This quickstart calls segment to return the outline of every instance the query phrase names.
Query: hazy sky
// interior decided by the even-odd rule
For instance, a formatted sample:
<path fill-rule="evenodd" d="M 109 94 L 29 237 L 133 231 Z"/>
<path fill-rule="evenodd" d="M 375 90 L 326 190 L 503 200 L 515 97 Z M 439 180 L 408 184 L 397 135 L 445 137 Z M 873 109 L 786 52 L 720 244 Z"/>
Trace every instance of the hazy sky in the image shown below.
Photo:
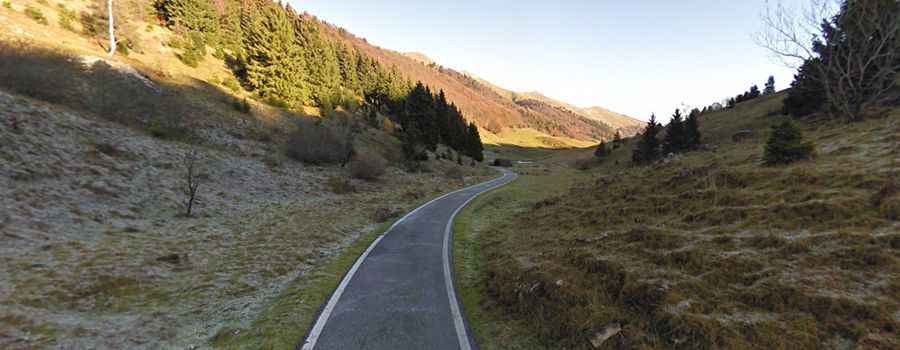
<path fill-rule="evenodd" d="M 761 89 L 768 75 L 774 75 L 779 91 L 790 83 L 793 72 L 772 61 L 766 51 L 756 46 L 752 37 L 761 27 L 759 16 L 765 7 L 765 0 L 614 1 L 610 0 L 507 1 L 491 0 L 472 1 L 372 0 L 288 0 L 297 10 L 309 12 L 324 20 L 342 27 L 378 46 L 404 52 L 413 51 L 424 53 L 444 66 L 473 73 L 505 88 L 517 91 L 539 91 L 549 96 L 583 107 L 599 105 L 646 121 L 653 112 L 664 121 L 681 104 L 702 106 L 739 93 L 758 83 Z"/>

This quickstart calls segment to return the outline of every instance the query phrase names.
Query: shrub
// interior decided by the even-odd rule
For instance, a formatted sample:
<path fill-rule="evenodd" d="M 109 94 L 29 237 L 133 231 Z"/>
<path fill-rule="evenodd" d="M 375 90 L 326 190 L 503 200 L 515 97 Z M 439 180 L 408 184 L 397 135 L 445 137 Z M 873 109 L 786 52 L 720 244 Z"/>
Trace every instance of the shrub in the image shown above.
<path fill-rule="evenodd" d="M 4 1 L 2 4 L 3 7 L 9 10 L 12 10 L 12 6 L 11 2 L 7 1 Z"/>
<path fill-rule="evenodd" d="M 352 153 L 352 146 L 345 132 L 340 132 L 332 128 L 311 123 L 305 122 L 299 124 L 297 130 L 288 136 L 286 147 L 286 153 L 288 157 L 305 163 L 314 164 L 341 163 L 346 161 Z"/>
<path fill-rule="evenodd" d="M 800 160 L 808 159 L 813 156 L 815 147 L 813 143 L 803 140 L 802 132 L 791 119 L 787 119 L 782 122 L 773 126 L 768 140 L 765 146 L 763 160 L 766 165 L 788 164 Z"/>
<path fill-rule="evenodd" d="M 76 12 L 72 10 L 67 9 L 63 4 L 59 4 L 59 16 L 58 21 L 61 28 L 71 31 L 75 32 L 76 31 L 73 23 L 76 19 Z"/>
<path fill-rule="evenodd" d="M 238 92 L 241 90 L 241 86 L 237 80 L 233 77 L 229 76 L 229 77 L 224 78 L 221 83 L 223 86 L 234 92 Z"/>
<path fill-rule="evenodd" d="M 46 18 L 40 10 L 30 5 L 26 5 L 25 10 L 25 14 L 30 18 L 41 24 L 45 25 L 49 23 Z"/>
<path fill-rule="evenodd" d="M 373 219 L 378 223 L 383 223 L 387 221 L 400 215 L 400 212 L 393 209 L 389 207 L 380 207 L 376 209 L 373 215 Z"/>
<path fill-rule="evenodd" d="M 449 179 L 460 181 L 464 181 L 464 172 L 463 172 L 461 167 L 459 166 L 450 166 L 445 173 L 445 176 Z"/>
<path fill-rule="evenodd" d="M 893 220 L 900 220 L 900 195 L 895 195 L 885 199 L 881 202 L 880 211 L 881 215 L 886 219 Z"/>
<path fill-rule="evenodd" d="M 249 102 L 245 97 L 243 100 L 235 99 L 232 102 L 232 107 L 237 111 L 245 114 L 249 114 L 251 111 L 251 106 Z"/>
<path fill-rule="evenodd" d="M 366 153 L 357 154 L 349 165 L 350 174 L 354 178 L 370 181 L 376 180 L 385 174 L 386 162 L 384 158 L 374 154 L 366 152 Z"/>
<path fill-rule="evenodd" d="M 498 158 L 499 159 L 495 159 L 492 163 L 493 166 L 502 167 L 512 167 L 513 165 L 512 161 L 511 160 Z"/>
<path fill-rule="evenodd" d="M 349 179 L 344 178 L 335 176 L 328 179 L 327 185 L 330 191 L 336 194 L 346 194 L 355 192 L 356 189 Z"/>
<path fill-rule="evenodd" d="M 574 167 L 579 170 L 588 170 L 592 168 L 595 163 L 595 160 L 591 159 L 577 159 L 574 163 Z"/>

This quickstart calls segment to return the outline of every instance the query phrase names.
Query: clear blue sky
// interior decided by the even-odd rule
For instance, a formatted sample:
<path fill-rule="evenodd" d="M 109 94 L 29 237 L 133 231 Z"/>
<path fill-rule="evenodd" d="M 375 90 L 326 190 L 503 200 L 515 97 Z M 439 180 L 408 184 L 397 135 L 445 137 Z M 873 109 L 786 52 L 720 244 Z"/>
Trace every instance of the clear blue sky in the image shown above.
<path fill-rule="evenodd" d="M 652 112 L 665 121 L 678 105 L 703 106 L 741 92 L 758 83 L 761 89 L 768 75 L 774 75 L 779 91 L 790 83 L 793 72 L 770 59 L 768 53 L 755 45 L 752 37 L 761 27 L 759 16 L 765 7 L 765 0 L 615 1 L 611 0 L 511 1 L 487 0 L 478 1 L 364 0 L 288 0 L 297 10 L 309 12 L 328 22 L 340 26 L 378 46 L 404 52 L 422 52 L 441 64 L 457 70 L 470 72 L 506 88 L 518 91 L 539 91 L 547 95 L 582 107 L 599 105 L 646 121 Z"/>

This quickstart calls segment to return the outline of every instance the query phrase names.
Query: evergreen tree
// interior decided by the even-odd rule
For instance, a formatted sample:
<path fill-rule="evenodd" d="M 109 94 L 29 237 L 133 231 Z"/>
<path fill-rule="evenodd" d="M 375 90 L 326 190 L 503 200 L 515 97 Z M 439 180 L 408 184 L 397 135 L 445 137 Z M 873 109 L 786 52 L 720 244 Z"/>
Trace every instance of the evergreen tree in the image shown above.
<path fill-rule="evenodd" d="M 684 123 L 684 140 L 686 149 L 690 150 L 694 150 L 698 148 L 702 143 L 701 134 L 699 128 L 699 123 L 698 119 L 701 112 L 695 109 L 690 114 Z"/>
<path fill-rule="evenodd" d="M 796 118 L 800 118 L 811 114 L 821 110 L 827 101 L 825 91 L 819 80 L 815 75 L 818 74 L 818 70 L 815 66 L 822 63 L 819 59 L 805 61 L 796 74 L 783 104 L 783 112 Z"/>
<path fill-rule="evenodd" d="M 363 95 L 360 83 L 359 73 L 357 70 L 359 66 L 359 57 L 357 51 L 350 49 L 347 45 L 339 44 L 337 46 L 337 56 L 340 68 L 343 87 L 359 95 Z"/>
<path fill-rule="evenodd" d="M 764 94 L 766 95 L 770 95 L 775 93 L 776 92 L 774 76 L 770 76 L 767 81 L 765 85 Z"/>
<path fill-rule="evenodd" d="M 792 120 L 786 119 L 782 122 L 772 126 L 771 134 L 765 146 L 763 160 L 765 165 L 771 165 L 788 164 L 800 160 L 812 158 L 815 147 L 813 143 L 804 141 L 802 132 Z"/>
<path fill-rule="evenodd" d="M 602 141 L 596 148 L 594 154 L 595 158 L 602 160 L 606 158 L 611 152 L 612 151 L 605 141 Z"/>
<path fill-rule="evenodd" d="M 664 154 L 677 153 L 686 149 L 684 122 L 680 110 L 676 109 L 675 113 L 674 113 L 670 122 L 666 128 L 666 134 L 664 138 L 663 149 Z"/>
<path fill-rule="evenodd" d="M 745 100 L 749 100 L 754 99 L 760 96 L 761 94 L 759 89 L 757 85 L 753 85 L 750 89 L 746 96 Z"/>
<path fill-rule="evenodd" d="M 481 163 L 484 159 L 483 152 L 483 145 L 481 141 L 477 126 L 473 123 L 469 123 L 468 128 L 468 156 Z"/>
<path fill-rule="evenodd" d="M 245 85 L 262 98 L 274 103 L 289 106 L 296 106 L 310 102 L 310 90 L 308 85 L 304 83 L 305 67 L 297 48 L 294 44 L 294 33 L 292 24 L 283 9 L 269 2 L 262 0 L 253 4 L 254 8 L 248 9 L 242 19 L 242 30 L 244 34 L 245 68 L 246 72 Z"/>
<path fill-rule="evenodd" d="M 314 20 L 296 15 L 292 15 L 295 45 L 301 54 L 300 59 L 307 69 L 304 79 L 311 88 L 311 97 L 319 107 L 329 108 L 333 105 L 341 84 L 341 68 L 333 44 L 323 38 Z"/>
<path fill-rule="evenodd" d="M 623 139 L 619 130 L 616 130 L 613 140 L 613 149 L 616 149 L 620 147 L 624 144 L 624 139 Z"/>
<path fill-rule="evenodd" d="M 647 124 L 641 136 L 636 149 L 633 151 L 632 158 L 632 162 L 636 164 L 647 164 L 659 158 L 659 141 L 657 137 L 661 127 L 656 121 L 655 115 L 652 115 L 650 120 Z"/>

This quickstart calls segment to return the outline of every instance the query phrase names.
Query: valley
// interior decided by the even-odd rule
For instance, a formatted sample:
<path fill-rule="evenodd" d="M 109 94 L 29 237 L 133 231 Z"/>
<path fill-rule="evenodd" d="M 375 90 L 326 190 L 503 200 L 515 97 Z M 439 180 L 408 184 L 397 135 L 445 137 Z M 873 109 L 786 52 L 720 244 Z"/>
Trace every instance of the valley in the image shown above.
<path fill-rule="evenodd" d="M 305 9 L 314 2 L 255 0 L 0 0 L 0 348 L 7 349 L 584 349 L 900 349 L 900 291 L 900 5 L 891 0 L 838 1 L 810 25 L 817 41 L 790 36 L 787 8 L 775 7 L 781 17 L 764 19 L 756 45 L 783 59 L 796 59 L 791 83 L 771 75 L 762 87 L 740 80 L 740 92 L 719 81 L 709 106 L 690 106 L 676 99 L 706 92 L 715 60 L 741 78 L 772 67 L 757 57 L 735 64 L 755 51 L 735 49 L 733 36 L 704 40 L 730 27 L 698 19 L 690 38 L 667 37 L 682 28 L 655 28 L 678 9 L 622 3 L 560 4 L 550 12 L 536 3 L 492 12 L 464 3 L 382 5 L 384 13 L 345 17 L 377 26 L 379 39 L 392 35 L 384 18 L 401 22 L 411 12 L 448 37 L 483 25 L 494 29 L 513 59 L 561 70 L 565 89 L 544 74 L 524 74 L 547 91 L 515 91 L 429 57 L 429 50 L 406 52 L 380 46 Z M 626 108 L 649 109 L 673 101 L 666 115 L 629 116 L 589 103 L 573 103 L 549 96 L 604 85 L 643 91 Z M 627 34 L 603 22 L 575 21 L 585 14 L 601 17 L 620 12 L 638 16 Z M 744 27 L 747 5 L 733 3 L 717 13 Z M 318 3 L 328 9 L 365 8 L 369 3 Z M 415 28 L 402 28 L 399 37 L 423 44 Z M 666 82 L 673 73 L 694 72 L 696 76 Z M 608 66 L 629 73 L 630 86 Z M 474 47 L 493 40 L 465 38 Z M 699 40 L 703 52 L 686 48 Z"/>

